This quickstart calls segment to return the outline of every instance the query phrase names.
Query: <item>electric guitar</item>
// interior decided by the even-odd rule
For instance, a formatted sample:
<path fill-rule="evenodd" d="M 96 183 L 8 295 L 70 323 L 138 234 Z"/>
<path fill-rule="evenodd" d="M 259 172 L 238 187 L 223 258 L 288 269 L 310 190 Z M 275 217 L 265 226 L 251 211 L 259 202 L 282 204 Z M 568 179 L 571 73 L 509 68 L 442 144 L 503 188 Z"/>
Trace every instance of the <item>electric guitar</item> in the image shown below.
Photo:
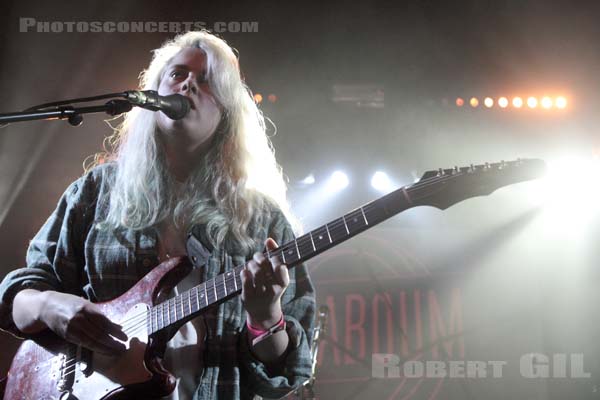
<path fill-rule="evenodd" d="M 242 285 L 240 275 L 243 265 L 210 279 L 160 304 L 157 299 L 161 292 L 170 290 L 190 272 L 192 265 L 186 256 L 167 260 L 155 268 L 124 294 L 113 300 L 98 304 L 104 314 L 110 319 L 122 325 L 128 336 L 127 350 L 119 356 L 106 356 L 69 343 L 46 330 L 35 338 L 24 341 L 14 358 L 6 382 L 5 399 L 102 400 L 129 398 L 156 398 L 170 394 L 176 387 L 176 378 L 160 364 L 167 342 L 182 324 L 199 315 L 207 308 L 240 294 Z M 412 207 L 429 205 L 443 210 L 456 203 L 472 197 L 487 195 L 501 187 L 541 177 L 545 170 L 545 162 L 537 159 L 524 159 L 514 161 L 429 171 L 416 183 L 405 186 L 323 225 L 281 246 L 270 254 L 277 254 L 290 269 L 399 213 Z"/>

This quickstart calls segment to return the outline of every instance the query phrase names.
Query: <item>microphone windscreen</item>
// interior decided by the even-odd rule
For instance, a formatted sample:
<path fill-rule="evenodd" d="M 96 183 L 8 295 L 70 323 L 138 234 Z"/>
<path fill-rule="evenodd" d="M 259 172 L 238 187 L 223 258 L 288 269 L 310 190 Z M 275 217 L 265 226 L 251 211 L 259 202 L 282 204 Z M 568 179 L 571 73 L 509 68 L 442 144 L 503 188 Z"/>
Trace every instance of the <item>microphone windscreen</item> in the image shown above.
<path fill-rule="evenodd" d="M 171 119 L 176 120 L 184 118 L 187 114 L 191 108 L 190 101 L 187 97 L 177 94 L 167 96 L 161 96 L 161 110 L 165 115 Z"/>

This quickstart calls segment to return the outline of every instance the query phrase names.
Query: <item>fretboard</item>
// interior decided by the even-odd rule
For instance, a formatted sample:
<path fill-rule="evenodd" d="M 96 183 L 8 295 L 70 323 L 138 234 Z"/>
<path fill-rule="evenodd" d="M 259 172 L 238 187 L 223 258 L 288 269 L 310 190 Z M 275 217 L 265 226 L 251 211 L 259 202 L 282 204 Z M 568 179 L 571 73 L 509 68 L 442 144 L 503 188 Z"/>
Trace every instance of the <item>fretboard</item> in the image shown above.
<path fill-rule="evenodd" d="M 308 260 L 395 215 L 406 209 L 419 205 L 419 199 L 426 197 L 445 179 L 450 179 L 455 176 L 444 178 L 429 179 L 401 188 L 325 224 L 283 245 L 271 252 L 264 252 L 267 257 L 278 256 L 290 268 Z M 147 329 L 150 334 L 171 326 L 193 318 L 209 306 L 216 304 L 241 293 L 242 284 L 240 274 L 245 265 L 240 265 L 226 272 L 208 280 L 168 300 L 153 307 L 148 311 L 147 320 Z"/>

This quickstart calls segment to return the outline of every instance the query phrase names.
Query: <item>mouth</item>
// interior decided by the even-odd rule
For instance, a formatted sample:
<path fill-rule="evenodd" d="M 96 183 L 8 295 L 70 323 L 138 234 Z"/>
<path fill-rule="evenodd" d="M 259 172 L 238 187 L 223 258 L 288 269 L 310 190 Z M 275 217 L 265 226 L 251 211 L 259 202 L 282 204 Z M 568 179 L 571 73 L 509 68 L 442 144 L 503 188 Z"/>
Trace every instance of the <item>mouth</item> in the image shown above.
<path fill-rule="evenodd" d="M 196 110 L 196 106 L 193 100 L 189 97 L 185 96 L 188 101 L 190 105 L 190 107 L 191 109 Z"/>

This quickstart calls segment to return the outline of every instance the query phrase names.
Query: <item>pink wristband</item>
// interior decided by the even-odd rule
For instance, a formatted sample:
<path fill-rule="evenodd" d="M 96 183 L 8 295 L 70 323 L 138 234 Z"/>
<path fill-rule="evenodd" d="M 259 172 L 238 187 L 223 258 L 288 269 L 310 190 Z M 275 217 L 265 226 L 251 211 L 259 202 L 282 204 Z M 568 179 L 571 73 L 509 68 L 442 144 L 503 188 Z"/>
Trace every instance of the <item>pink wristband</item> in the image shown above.
<path fill-rule="evenodd" d="M 266 330 L 259 329 L 252 327 L 248 321 L 246 321 L 246 326 L 251 339 L 252 345 L 257 345 L 256 344 L 277 332 L 285 329 L 285 322 L 283 312 L 280 320 L 274 325 L 270 328 Z"/>

